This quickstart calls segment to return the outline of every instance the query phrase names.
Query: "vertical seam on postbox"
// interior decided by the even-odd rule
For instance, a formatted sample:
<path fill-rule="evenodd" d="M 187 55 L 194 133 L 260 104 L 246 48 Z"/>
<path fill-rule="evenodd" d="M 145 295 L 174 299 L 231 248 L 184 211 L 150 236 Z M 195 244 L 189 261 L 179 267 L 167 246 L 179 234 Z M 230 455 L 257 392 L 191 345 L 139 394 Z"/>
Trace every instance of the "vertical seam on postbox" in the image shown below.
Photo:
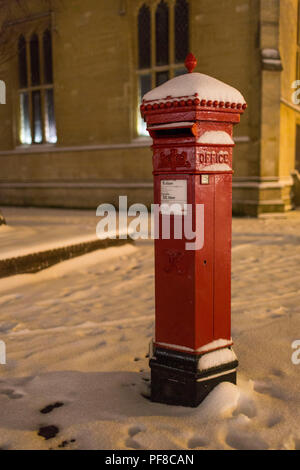
<path fill-rule="evenodd" d="M 213 175 L 213 188 L 214 192 L 213 205 L 213 219 L 214 223 L 213 228 L 213 236 L 214 240 L 213 247 L 213 277 L 212 281 L 213 285 L 213 339 L 215 339 L 215 257 L 216 245 L 215 247 L 216 239 L 216 224 L 215 220 L 216 212 L 216 187 L 217 189 L 216 180 L 216 175 Z"/>

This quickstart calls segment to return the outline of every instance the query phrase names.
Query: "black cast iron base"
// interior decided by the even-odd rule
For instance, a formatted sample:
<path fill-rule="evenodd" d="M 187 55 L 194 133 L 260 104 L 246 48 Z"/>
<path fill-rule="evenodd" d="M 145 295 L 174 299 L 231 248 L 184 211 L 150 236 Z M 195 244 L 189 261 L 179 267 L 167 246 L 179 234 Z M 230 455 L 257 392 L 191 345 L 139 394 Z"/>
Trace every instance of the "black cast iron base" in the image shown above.
<path fill-rule="evenodd" d="M 196 407 L 202 402 L 212 389 L 222 382 L 228 382 L 236 384 L 236 369 L 238 365 L 237 360 L 215 367 L 201 371 L 198 370 L 198 364 L 200 355 L 194 355 L 156 347 L 153 355 L 149 362 L 151 370 L 151 401 L 173 405 L 178 405 L 192 407 Z"/>

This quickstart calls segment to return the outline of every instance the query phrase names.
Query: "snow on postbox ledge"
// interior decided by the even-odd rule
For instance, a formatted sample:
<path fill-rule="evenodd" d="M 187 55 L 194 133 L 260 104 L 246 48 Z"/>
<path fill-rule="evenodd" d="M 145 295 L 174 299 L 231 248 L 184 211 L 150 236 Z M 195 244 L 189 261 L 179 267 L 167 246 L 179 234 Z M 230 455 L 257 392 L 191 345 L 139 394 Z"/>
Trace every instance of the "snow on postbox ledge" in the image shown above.
<path fill-rule="evenodd" d="M 233 134 L 233 125 L 240 122 L 240 116 L 247 107 L 244 97 L 238 90 L 216 79 L 203 74 L 190 72 L 172 79 L 144 95 L 140 109 L 142 116 L 147 124 L 147 129 L 154 142 L 154 147 L 160 143 L 171 143 L 175 137 L 178 142 L 183 141 L 192 144 L 196 150 L 188 156 L 189 160 L 185 162 L 185 170 L 194 171 L 217 172 L 232 171 L 232 152 L 230 148 L 234 147 Z M 161 167 L 160 162 L 154 160 L 154 171 Z M 228 147 L 228 152 L 218 151 L 219 147 Z"/>

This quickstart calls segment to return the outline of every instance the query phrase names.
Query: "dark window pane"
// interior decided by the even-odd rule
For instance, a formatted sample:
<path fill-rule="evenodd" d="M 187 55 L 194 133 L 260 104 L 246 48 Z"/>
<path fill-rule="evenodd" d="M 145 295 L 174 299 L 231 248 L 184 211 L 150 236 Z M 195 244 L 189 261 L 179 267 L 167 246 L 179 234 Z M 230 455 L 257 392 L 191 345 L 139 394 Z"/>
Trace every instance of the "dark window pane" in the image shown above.
<path fill-rule="evenodd" d="M 30 123 L 29 110 L 29 97 L 28 93 L 21 93 L 20 96 L 20 142 L 23 144 L 31 144 L 32 142 Z"/>
<path fill-rule="evenodd" d="M 54 100 L 53 91 L 52 89 L 50 90 L 46 90 L 45 101 L 46 99 L 46 114 L 45 127 L 46 141 L 50 143 L 56 143 L 57 141 L 56 127 L 54 111 Z"/>
<path fill-rule="evenodd" d="M 41 95 L 40 91 L 33 91 L 32 94 L 32 98 L 33 130 L 33 142 L 36 143 L 42 143 L 43 138 L 42 127 L 41 106 Z"/>
<path fill-rule="evenodd" d="M 150 68 L 151 64 L 151 24 L 150 9 L 145 4 L 139 9 L 138 22 L 138 42 L 139 64 L 140 69 L 146 68 Z"/>
<path fill-rule="evenodd" d="M 140 98 L 144 98 L 143 97 L 147 92 L 151 90 L 151 74 L 146 74 L 148 75 L 141 75 L 140 78 Z"/>
<path fill-rule="evenodd" d="M 27 86 L 27 71 L 26 50 L 26 42 L 24 37 L 20 35 L 18 46 L 18 51 L 19 71 L 19 84 L 20 88 L 26 88 Z"/>
<path fill-rule="evenodd" d="M 175 63 L 184 62 L 185 59 L 189 51 L 189 9 L 188 4 L 186 0 L 177 0 L 175 6 Z"/>
<path fill-rule="evenodd" d="M 157 86 L 161 85 L 167 81 L 168 81 L 169 77 L 169 73 L 168 71 L 164 71 L 162 72 L 157 72 L 156 75 L 156 86 Z"/>
<path fill-rule="evenodd" d="M 169 13 L 167 4 L 162 0 L 157 7 L 155 16 L 156 20 L 156 65 L 165 65 L 169 63 Z"/>
<path fill-rule="evenodd" d="M 175 77 L 188 73 L 186 68 L 181 68 L 179 69 L 175 69 L 174 71 L 174 75 Z"/>
<path fill-rule="evenodd" d="M 44 65 L 44 82 L 48 84 L 53 82 L 52 58 L 52 51 L 51 32 L 48 30 L 46 30 L 43 36 L 43 43 Z"/>
<path fill-rule="evenodd" d="M 31 37 L 30 44 L 30 55 L 31 77 L 31 83 L 34 87 L 35 86 L 40 84 L 40 71 L 39 50 L 39 44 L 37 35 L 36 34 Z"/>

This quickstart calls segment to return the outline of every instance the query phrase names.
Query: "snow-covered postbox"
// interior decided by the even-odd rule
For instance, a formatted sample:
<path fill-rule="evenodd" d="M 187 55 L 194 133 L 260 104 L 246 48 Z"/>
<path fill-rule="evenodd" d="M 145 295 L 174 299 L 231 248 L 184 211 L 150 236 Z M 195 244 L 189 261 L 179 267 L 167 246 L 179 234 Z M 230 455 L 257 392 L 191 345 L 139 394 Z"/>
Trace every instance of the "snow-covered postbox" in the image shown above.
<path fill-rule="evenodd" d="M 246 108 L 245 100 L 237 90 L 209 76 L 192 72 L 196 64 L 194 56 L 189 53 L 185 63 L 189 73 L 174 78 L 147 93 L 143 98 L 141 112 L 153 141 L 154 202 L 159 208 L 157 233 L 155 243 L 155 291 L 156 311 L 153 355 L 150 359 L 151 375 L 151 400 L 159 402 L 189 406 L 197 406 L 216 385 L 223 381 L 236 382 L 237 359 L 232 349 L 231 328 L 231 244 L 232 202 L 232 173 L 233 125 L 239 123 L 241 115 Z"/>

